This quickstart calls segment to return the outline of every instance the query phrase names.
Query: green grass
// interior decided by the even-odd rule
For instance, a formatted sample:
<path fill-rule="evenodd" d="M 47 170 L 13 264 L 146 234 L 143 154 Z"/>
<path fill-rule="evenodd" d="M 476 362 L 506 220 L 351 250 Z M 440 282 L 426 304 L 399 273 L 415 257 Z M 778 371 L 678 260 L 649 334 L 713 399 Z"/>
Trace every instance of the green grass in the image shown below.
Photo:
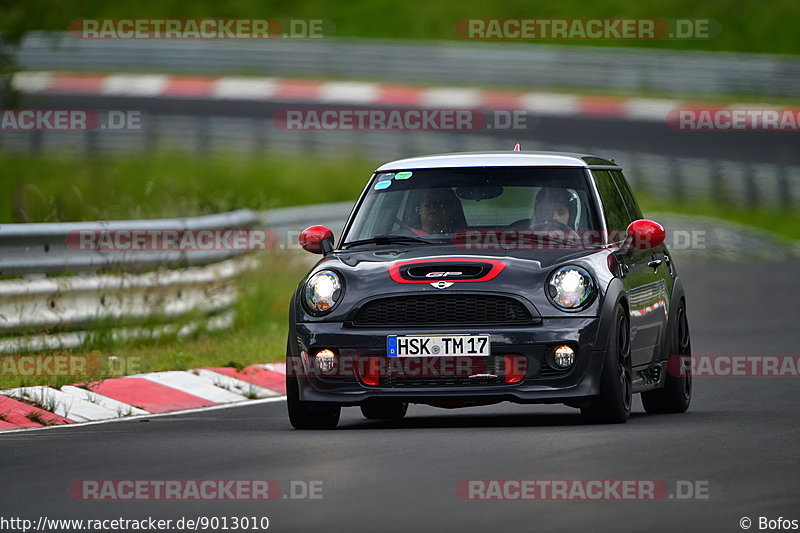
<path fill-rule="evenodd" d="M 690 0 L 651 0 L 647 2 L 631 2 L 627 0 L 541 0 L 534 3 L 524 0 L 489 3 L 479 0 L 464 0 L 445 2 L 396 2 L 388 0 L 354 0 L 346 3 L 321 0 L 276 0 L 266 3 L 255 0 L 231 0 L 224 2 L 197 0 L 190 3 L 180 0 L 146 0 L 135 2 L 109 2 L 102 0 L 64 0 L 56 3 L 25 0 L 10 0 L 0 10 L 0 27 L 13 38 L 25 30 L 35 29 L 66 30 L 69 21 L 78 18 L 156 18 L 161 17 L 184 18 L 218 17 L 327 19 L 335 23 L 337 37 L 458 40 L 453 27 L 460 18 L 707 18 L 716 20 L 722 27 L 718 38 L 703 40 L 617 41 L 554 41 L 560 44 L 612 46 L 800 54 L 800 44 L 793 21 L 800 17 L 800 4 L 795 0 L 708 0 L 701 2 Z"/>
<path fill-rule="evenodd" d="M 267 155 L 251 158 L 236 156 L 217 155 L 201 159 L 185 153 L 160 153 L 146 157 L 96 158 L 89 159 L 0 155 L 0 166 L 5 173 L 0 183 L 0 223 L 19 222 L 45 222 L 189 216 L 214 213 L 241 208 L 264 209 L 285 206 L 354 200 L 358 195 L 371 173 L 382 161 L 352 158 L 326 159 L 277 157 Z M 796 209 L 777 207 L 749 208 L 704 200 L 671 201 L 641 193 L 637 195 L 644 210 L 706 215 L 751 225 L 788 238 L 800 239 L 800 213 Z"/>
<path fill-rule="evenodd" d="M 796 208 L 782 207 L 770 207 L 766 206 L 751 208 L 728 204 L 716 204 L 708 201 L 694 200 L 683 202 L 666 201 L 658 200 L 643 194 L 637 194 L 637 200 L 645 214 L 650 211 L 665 212 L 712 217 L 765 230 L 780 237 L 800 241 L 800 212 Z"/>
<path fill-rule="evenodd" d="M 251 158 L 231 155 L 200 158 L 183 152 L 114 158 L 100 158 L 0 156 L 0 164 L 4 174 L 0 182 L 0 223 L 19 222 L 47 222 L 188 216 L 215 213 L 241 208 L 263 209 L 307 203 L 345 201 L 357 197 L 366 181 L 380 162 L 351 159 L 286 158 L 270 156 Z"/>

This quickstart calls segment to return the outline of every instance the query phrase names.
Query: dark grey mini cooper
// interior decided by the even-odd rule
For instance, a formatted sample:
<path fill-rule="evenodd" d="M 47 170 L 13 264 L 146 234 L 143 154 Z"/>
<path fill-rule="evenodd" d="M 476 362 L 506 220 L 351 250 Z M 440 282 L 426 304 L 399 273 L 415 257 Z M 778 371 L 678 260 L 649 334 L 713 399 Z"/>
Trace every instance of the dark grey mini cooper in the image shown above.
<path fill-rule="evenodd" d="M 302 247 L 323 256 L 298 286 L 291 303 L 287 349 L 287 389 L 289 417 L 294 428 L 335 428 L 343 406 L 358 406 L 369 419 L 400 419 L 411 402 L 451 408 L 509 401 L 519 403 L 561 403 L 578 408 L 590 421 L 624 423 L 630 415 L 632 394 L 640 392 L 647 413 L 681 413 L 689 407 L 692 382 L 687 363 L 691 352 L 684 290 L 673 261 L 664 244 L 665 232 L 659 224 L 644 218 L 619 166 L 612 161 L 581 154 L 517 151 L 445 154 L 400 160 L 378 167 L 358 200 L 337 243 L 328 227 L 308 227 L 300 237 Z"/>

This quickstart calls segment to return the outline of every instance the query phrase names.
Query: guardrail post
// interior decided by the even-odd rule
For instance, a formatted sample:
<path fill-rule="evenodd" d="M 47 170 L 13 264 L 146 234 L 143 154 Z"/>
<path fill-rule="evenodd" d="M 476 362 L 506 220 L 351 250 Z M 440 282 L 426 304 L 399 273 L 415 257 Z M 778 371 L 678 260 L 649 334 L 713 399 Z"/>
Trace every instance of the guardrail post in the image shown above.
<path fill-rule="evenodd" d="M 94 154 L 97 150 L 97 130 L 88 130 L 83 132 L 83 139 L 82 154 L 84 158 L 87 158 Z"/>
<path fill-rule="evenodd" d="M 669 164 L 671 172 L 673 187 L 673 199 L 678 202 L 684 201 L 685 197 L 684 177 L 682 173 L 682 166 L 678 158 L 672 157 Z"/>
<path fill-rule="evenodd" d="M 29 153 L 32 155 L 40 155 L 42 152 L 44 131 L 39 130 L 31 131 L 29 137 Z"/>
<path fill-rule="evenodd" d="M 744 177 L 745 181 L 745 194 L 746 192 L 745 204 L 749 207 L 753 207 L 757 206 L 760 200 L 758 192 L 758 188 L 755 177 L 756 170 L 753 165 L 745 165 L 744 169 L 745 175 Z"/>
<path fill-rule="evenodd" d="M 198 116 L 195 121 L 196 139 L 196 150 L 199 155 L 208 155 L 210 152 L 210 131 L 211 127 L 209 118 L 205 116 Z"/>
<path fill-rule="evenodd" d="M 151 115 L 148 115 L 146 123 L 147 124 L 144 135 L 144 147 L 146 153 L 151 154 L 157 152 L 158 148 L 159 126 L 159 115 L 155 114 Z"/>
<path fill-rule="evenodd" d="M 710 180 L 711 188 L 710 192 L 712 196 L 711 200 L 719 204 L 725 204 L 730 200 L 727 189 L 724 186 L 722 175 L 721 161 L 714 160 L 710 163 L 711 169 L 711 173 Z"/>
<path fill-rule="evenodd" d="M 779 165 L 777 168 L 777 177 L 778 195 L 779 201 L 783 207 L 788 208 L 792 206 L 794 200 L 792 197 L 792 192 L 789 183 L 788 169 L 783 165 Z"/>
<path fill-rule="evenodd" d="M 253 139 L 252 152 L 254 156 L 259 156 L 265 152 L 268 146 L 264 129 L 265 125 L 261 119 L 253 118 L 250 123 L 251 134 Z"/>

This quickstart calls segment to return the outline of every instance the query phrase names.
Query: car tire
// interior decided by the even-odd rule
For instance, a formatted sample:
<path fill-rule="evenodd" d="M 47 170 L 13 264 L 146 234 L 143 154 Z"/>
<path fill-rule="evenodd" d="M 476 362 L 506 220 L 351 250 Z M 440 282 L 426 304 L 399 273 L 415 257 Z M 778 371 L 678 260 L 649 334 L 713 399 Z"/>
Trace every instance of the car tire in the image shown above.
<path fill-rule="evenodd" d="M 291 362 L 287 355 L 286 391 L 288 412 L 291 425 L 296 429 L 302 430 L 317 429 L 332 429 L 336 427 L 340 417 L 341 405 L 318 402 L 310 402 L 299 400 L 299 385 L 296 377 L 291 370 Z"/>
<path fill-rule="evenodd" d="M 644 410 L 652 414 L 675 413 L 682 413 L 687 410 L 691 401 L 692 387 L 692 377 L 690 364 L 691 356 L 691 345 L 688 321 L 685 302 L 681 301 L 678 311 L 670 356 L 676 355 L 680 356 L 680 360 L 668 360 L 664 387 L 658 389 L 641 393 Z"/>
<path fill-rule="evenodd" d="M 630 415 L 632 400 L 632 378 L 630 344 L 630 335 L 628 317 L 624 308 L 618 304 L 614 310 L 613 333 L 609 337 L 600 383 L 600 394 L 590 400 L 589 405 L 581 408 L 582 415 L 590 421 L 598 423 L 623 423 L 627 421 Z"/>
<path fill-rule="evenodd" d="M 399 401 L 387 400 L 369 400 L 361 404 L 360 408 L 362 413 L 365 418 L 373 420 L 397 420 L 401 419 L 406 415 L 408 408 L 408 403 Z"/>

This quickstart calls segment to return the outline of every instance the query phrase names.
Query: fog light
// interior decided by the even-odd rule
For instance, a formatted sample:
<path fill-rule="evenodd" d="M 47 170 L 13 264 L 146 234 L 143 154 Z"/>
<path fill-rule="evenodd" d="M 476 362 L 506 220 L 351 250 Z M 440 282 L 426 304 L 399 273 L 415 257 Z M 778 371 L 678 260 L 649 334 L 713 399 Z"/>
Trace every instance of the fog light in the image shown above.
<path fill-rule="evenodd" d="M 325 372 L 329 372 L 333 370 L 335 365 L 335 355 L 332 351 L 328 349 L 324 349 L 316 353 L 316 361 L 317 367 L 320 371 Z"/>
<path fill-rule="evenodd" d="M 574 364 L 574 351 L 569 346 L 563 345 L 557 347 L 554 351 L 554 363 L 561 368 L 567 368 Z"/>

